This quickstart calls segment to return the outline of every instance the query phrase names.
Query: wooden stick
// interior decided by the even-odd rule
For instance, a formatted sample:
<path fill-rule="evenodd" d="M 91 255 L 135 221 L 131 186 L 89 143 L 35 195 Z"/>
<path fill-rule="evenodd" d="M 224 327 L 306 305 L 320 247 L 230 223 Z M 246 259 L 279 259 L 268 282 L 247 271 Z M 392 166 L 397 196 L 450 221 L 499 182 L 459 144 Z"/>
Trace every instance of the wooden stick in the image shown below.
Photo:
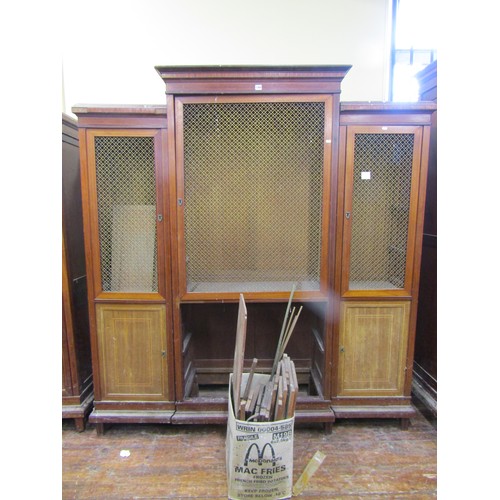
<path fill-rule="evenodd" d="M 265 391 L 261 407 L 260 413 L 262 421 L 270 421 L 270 411 L 271 401 L 273 390 L 273 384 L 272 380 L 268 381 L 265 387 Z"/>
<path fill-rule="evenodd" d="M 240 399 L 239 409 L 238 416 L 239 420 L 245 420 L 245 414 L 246 400 L 244 399 Z"/>
<path fill-rule="evenodd" d="M 277 402 L 277 396 L 278 388 L 279 376 L 275 373 L 273 380 L 272 378 L 273 384 L 273 388 L 271 401 L 270 414 L 270 418 L 275 419 L 275 410 Z"/>
<path fill-rule="evenodd" d="M 289 418 L 293 416 L 295 412 L 295 407 L 299 388 L 297 376 L 294 362 L 290 359 L 291 371 L 292 380 L 294 388 L 293 394 L 291 402 L 291 409 L 289 413 L 288 412 Z"/>
<path fill-rule="evenodd" d="M 255 414 L 250 417 L 251 419 L 256 418 L 259 420 L 260 411 L 262 403 L 263 395 L 264 397 L 265 385 L 263 384 L 259 386 L 259 391 L 257 395 L 256 404 L 254 413 Z"/>
<path fill-rule="evenodd" d="M 281 345 L 282 345 L 287 335 L 291 325 L 292 324 L 295 312 L 296 307 L 293 307 L 289 316 L 289 317 L 285 331 L 285 333 L 284 333 Z"/>
<path fill-rule="evenodd" d="M 243 294 L 240 294 L 239 299 L 239 303 L 237 325 L 235 347 L 234 352 L 233 371 L 232 388 L 233 406 L 234 414 L 238 416 L 240 409 L 240 398 L 245 346 L 247 323 L 247 311 L 244 299 Z"/>
<path fill-rule="evenodd" d="M 281 377 L 283 381 L 283 401 L 282 414 L 281 419 L 282 419 L 286 418 L 286 414 L 288 401 L 288 396 L 289 390 L 288 383 L 286 375 L 286 368 L 283 362 L 282 369 L 282 375 Z"/>
<path fill-rule="evenodd" d="M 283 419 L 284 412 L 283 403 L 283 379 L 280 375 L 278 378 L 278 385 L 277 400 L 275 412 L 275 416 L 274 417 L 276 421 L 279 420 Z"/>
<path fill-rule="evenodd" d="M 293 297 L 297 285 L 294 284 L 290 295 L 281 331 L 275 356 L 271 373 L 271 379 L 276 372 L 277 367 L 279 359 L 279 345 L 281 345 L 285 331 L 286 325 L 289 318 L 288 317 Z"/>
<path fill-rule="evenodd" d="M 243 394 L 242 398 L 244 399 L 248 399 L 248 397 L 253 378 L 256 366 L 257 366 L 258 360 L 257 358 L 253 358 L 253 361 L 250 370 L 246 385 Z"/>
<path fill-rule="evenodd" d="M 302 309 L 302 306 L 301 306 L 290 327 L 288 330 L 282 345 L 281 348 L 280 357 L 282 357 L 288 343 L 290 339 L 292 333 L 294 329 Z"/>
<path fill-rule="evenodd" d="M 283 357 L 283 369 L 284 387 L 286 387 L 286 391 L 287 395 L 286 399 L 284 399 L 284 418 L 288 418 L 289 414 L 288 409 L 292 391 L 290 371 L 289 359 L 288 355 L 284 354 Z"/>
<path fill-rule="evenodd" d="M 245 407 L 245 415 L 249 414 L 249 415 L 253 414 L 256 402 L 256 387 L 252 388 L 249 394 Z"/>
<path fill-rule="evenodd" d="M 308 463 L 306 467 L 297 481 L 293 487 L 293 496 L 297 496 L 301 494 L 306 487 L 310 479 L 313 475 L 318 469 L 324 460 L 326 456 L 325 454 L 318 450 L 311 459 Z"/>
<path fill-rule="evenodd" d="M 295 307 L 293 307 L 288 319 L 284 334 L 283 335 L 279 342 L 277 347 L 278 355 L 278 359 L 279 361 L 282 357 L 283 350 L 282 347 L 288 334 L 289 330 L 294 319 Z"/>

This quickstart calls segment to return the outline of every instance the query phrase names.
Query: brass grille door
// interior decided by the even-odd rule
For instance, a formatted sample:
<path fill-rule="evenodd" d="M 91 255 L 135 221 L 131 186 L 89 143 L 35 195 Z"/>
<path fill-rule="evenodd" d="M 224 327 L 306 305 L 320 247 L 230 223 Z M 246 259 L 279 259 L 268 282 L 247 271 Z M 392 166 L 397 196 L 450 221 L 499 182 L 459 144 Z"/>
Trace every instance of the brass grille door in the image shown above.
<path fill-rule="evenodd" d="M 179 189 L 184 193 L 181 223 L 184 229 L 185 271 L 185 289 L 188 293 L 263 292 L 289 292 L 293 284 L 301 291 L 319 291 L 323 269 L 322 248 L 326 228 L 325 193 L 329 178 L 325 168 L 327 154 L 325 150 L 327 98 L 322 96 L 303 101 L 248 99 L 242 103 L 228 97 L 206 101 L 185 99 L 177 109 L 182 117 L 182 149 L 180 153 L 183 185 Z"/>
<path fill-rule="evenodd" d="M 95 164 L 95 173 L 97 216 L 99 274 L 98 281 L 102 292 L 133 294 L 159 293 L 158 266 L 157 202 L 155 139 L 151 132 L 125 132 L 100 131 L 93 136 L 93 146 L 91 150 Z"/>
<path fill-rule="evenodd" d="M 420 150 L 420 129 L 411 127 L 351 127 L 348 134 L 344 228 L 344 257 L 343 290 L 360 294 L 382 290 L 389 294 L 409 293 L 411 285 L 411 266 L 413 259 L 415 224 L 409 222 L 416 219 L 412 215 L 416 209 L 418 186 L 418 169 L 413 166 L 418 165 Z"/>

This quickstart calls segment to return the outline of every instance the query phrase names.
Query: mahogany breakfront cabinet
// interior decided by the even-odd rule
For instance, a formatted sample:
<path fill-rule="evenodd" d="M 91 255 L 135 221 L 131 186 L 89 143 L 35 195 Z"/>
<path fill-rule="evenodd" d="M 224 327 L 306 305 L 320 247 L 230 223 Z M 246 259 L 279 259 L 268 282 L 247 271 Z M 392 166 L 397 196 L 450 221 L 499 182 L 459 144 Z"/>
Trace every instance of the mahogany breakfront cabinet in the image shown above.
<path fill-rule="evenodd" d="M 228 380 L 233 364 L 239 293 L 244 295 L 248 311 L 245 364 L 258 357 L 258 371 L 270 371 L 289 295 L 295 286 L 294 305 L 304 307 L 286 351 L 296 363 L 300 388 L 295 421 L 330 424 L 341 417 L 393 417 L 406 422 L 413 414 L 410 396 L 430 118 L 433 103 L 399 105 L 340 102 L 340 86 L 350 66 L 246 67 L 156 67 L 166 86 L 166 106 L 77 106 L 73 110 L 79 118 L 90 319 L 95 390 L 94 410 L 90 417 L 100 433 L 107 422 L 222 423 L 226 421 Z"/>

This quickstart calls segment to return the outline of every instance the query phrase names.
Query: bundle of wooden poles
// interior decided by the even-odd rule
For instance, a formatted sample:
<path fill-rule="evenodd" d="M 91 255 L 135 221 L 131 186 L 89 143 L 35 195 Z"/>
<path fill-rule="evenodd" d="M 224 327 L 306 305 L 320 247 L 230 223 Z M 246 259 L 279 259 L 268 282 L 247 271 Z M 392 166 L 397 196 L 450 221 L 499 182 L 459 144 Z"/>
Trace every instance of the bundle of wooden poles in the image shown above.
<path fill-rule="evenodd" d="M 294 363 L 285 352 L 286 347 L 290 339 L 302 309 L 301 306 L 296 313 L 295 308 L 290 309 L 295 289 L 295 285 L 291 293 L 285 315 L 269 379 L 263 381 L 261 376 L 258 381 L 254 379 L 258 362 L 257 358 L 254 358 L 243 390 L 241 393 L 241 385 L 243 366 L 244 350 L 246 331 L 246 310 L 242 296 L 240 299 L 240 311 L 238 323 L 235 353 L 235 363 L 233 375 L 233 397 L 234 413 L 239 420 L 254 421 L 275 421 L 289 418 L 294 415 L 298 391 L 299 387 Z"/>
<path fill-rule="evenodd" d="M 257 383 L 251 386 L 253 372 L 251 371 L 249 375 L 245 390 L 240 400 L 240 404 L 238 412 L 238 416 L 240 420 L 254 421 L 276 421 L 292 417 L 294 414 L 298 390 L 298 383 L 294 363 L 285 353 L 278 364 L 276 372 L 271 376 L 267 382 Z M 251 368 L 253 369 L 256 364 L 256 358 Z"/>

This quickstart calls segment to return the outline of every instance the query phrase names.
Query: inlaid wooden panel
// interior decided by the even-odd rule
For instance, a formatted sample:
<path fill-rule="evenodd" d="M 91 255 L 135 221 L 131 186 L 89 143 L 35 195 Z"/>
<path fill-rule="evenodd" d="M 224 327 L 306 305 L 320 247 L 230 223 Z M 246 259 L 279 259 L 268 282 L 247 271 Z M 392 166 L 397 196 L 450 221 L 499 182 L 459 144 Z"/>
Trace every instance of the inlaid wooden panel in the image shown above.
<path fill-rule="evenodd" d="M 339 361 L 339 396 L 394 396 L 403 395 L 409 323 L 410 302 L 343 302 L 341 306 L 340 350 Z"/>
<path fill-rule="evenodd" d="M 101 387 L 103 399 L 121 399 L 153 401 L 167 399 L 166 342 L 166 314 L 164 305 L 96 304 L 97 331 L 101 377 Z"/>

